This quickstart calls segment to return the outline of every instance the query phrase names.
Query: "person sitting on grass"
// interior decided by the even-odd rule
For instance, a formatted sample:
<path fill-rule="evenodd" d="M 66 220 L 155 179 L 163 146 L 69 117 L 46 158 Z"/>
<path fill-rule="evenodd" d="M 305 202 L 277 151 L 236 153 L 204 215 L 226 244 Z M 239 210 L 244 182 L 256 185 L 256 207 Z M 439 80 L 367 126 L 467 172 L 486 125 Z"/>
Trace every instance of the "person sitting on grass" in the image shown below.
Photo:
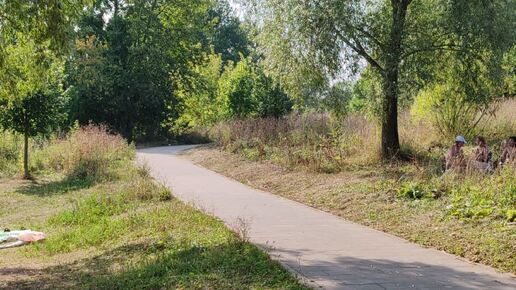
<path fill-rule="evenodd" d="M 446 157 L 446 170 L 459 168 L 464 168 L 466 164 L 465 163 L 464 153 L 462 147 L 467 143 L 464 137 L 460 135 L 455 138 L 455 144 L 449 149 L 447 154 Z"/>
<path fill-rule="evenodd" d="M 485 138 L 481 136 L 479 136 L 475 138 L 475 142 L 477 146 L 475 149 L 475 160 L 479 162 L 483 162 L 487 163 L 491 160 L 492 154 L 487 146 Z"/>
<path fill-rule="evenodd" d="M 485 138 L 481 136 L 479 136 L 475 138 L 475 142 L 477 146 L 474 151 L 475 157 L 474 161 L 472 161 L 472 165 L 478 169 L 484 171 L 492 171 L 493 168 L 492 163 L 492 154 L 487 146 Z"/>
<path fill-rule="evenodd" d="M 507 141 L 500 158 L 500 165 L 511 164 L 516 164 L 516 136 L 511 136 Z"/>

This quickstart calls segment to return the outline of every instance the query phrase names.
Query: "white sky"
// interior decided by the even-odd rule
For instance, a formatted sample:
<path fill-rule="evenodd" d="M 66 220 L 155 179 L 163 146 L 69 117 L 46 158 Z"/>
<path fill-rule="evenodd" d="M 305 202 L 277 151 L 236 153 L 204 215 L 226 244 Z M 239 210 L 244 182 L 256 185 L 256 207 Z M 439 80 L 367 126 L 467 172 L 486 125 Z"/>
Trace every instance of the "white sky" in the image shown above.
<path fill-rule="evenodd" d="M 243 20 L 243 13 L 241 7 L 241 6 L 238 2 L 237 4 L 237 0 L 228 0 L 229 3 L 231 7 L 232 7 L 235 14 L 241 20 Z"/>

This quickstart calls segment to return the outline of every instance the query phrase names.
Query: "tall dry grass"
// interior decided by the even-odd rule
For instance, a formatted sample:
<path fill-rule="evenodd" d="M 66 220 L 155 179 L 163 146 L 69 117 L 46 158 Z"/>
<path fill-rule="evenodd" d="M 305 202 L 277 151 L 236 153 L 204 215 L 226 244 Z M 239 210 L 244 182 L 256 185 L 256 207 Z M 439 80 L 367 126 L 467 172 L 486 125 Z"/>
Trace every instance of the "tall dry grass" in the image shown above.
<path fill-rule="evenodd" d="M 105 126 L 88 125 L 73 131 L 65 137 L 54 140 L 51 143 L 35 153 L 34 162 L 36 169 L 49 169 L 54 171 L 61 172 L 72 178 L 99 178 L 108 177 L 110 173 L 110 167 L 116 166 L 117 162 L 133 159 L 134 153 L 134 148 L 128 144 L 120 135 L 111 134 Z"/>
<path fill-rule="evenodd" d="M 209 131 L 209 136 L 225 149 L 240 154 L 249 159 L 268 159 L 290 168 L 300 167 L 319 172 L 336 172 L 351 166 L 373 165 L 380 162 L 380 134 L 376 121 L 354 113 L 341 119 L 332 118 L 328 113 L 307 113 L 290 115 L 282 118 L 263 118 L 225 121 L 218 124 Z M 428 120 L 415 119 L 406 111 L 400 115 L 399 122 L 400 141 L 403 153 L 410 157 L 412 163 L 426 174 L 430 172 L 441 172 L 444 161 L 444 156 L 448 148 L 454 141 L 442 137 Z M 479 128 L 480 133 L 486 136 L 496 158 L 500 154 L 500 141 L 516 133 L 516 100 L 508 100 L 499 105 L 498 112 L 484 121 Z M 469 146 L 465 151 L 472 150 Z"/>
<path fill-rule="evenodd" d="M 227 150 L 241 153 L 249 159 L 270 159 L 288 167 L 304 167 L 321 172 L 337 172 L 345 165 L 358 164 L 369 164 L 378 161 L 378 138 L 374 124 L 361 116 L 350 116 L 342 120 L 336 120 L 324 113 L 312 113 L 308 114 L 296 114 L 281 118 L 264 118 L 240 120 L 233 120 L 220 123 L 210 130 L 210 137 Z"/>

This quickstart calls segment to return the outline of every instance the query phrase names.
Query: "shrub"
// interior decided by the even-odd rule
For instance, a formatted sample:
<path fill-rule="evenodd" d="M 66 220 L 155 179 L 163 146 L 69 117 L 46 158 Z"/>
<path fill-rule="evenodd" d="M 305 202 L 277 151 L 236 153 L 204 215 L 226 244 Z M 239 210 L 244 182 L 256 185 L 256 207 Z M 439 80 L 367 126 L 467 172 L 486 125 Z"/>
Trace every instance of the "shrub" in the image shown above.
<path fill-rule="evenodd" d="M 220 55 L 213 54 L 205 57 L 204 63 L 193 68 L 196 77 L 178 83 L 178 93 L 181 113 L 178 119 L 174 121 L 173 131 L 177 133 L 188 133 L 192 128 L 196 129 L 202 126 L 211 126 L 220 121 L 236 117 L 240 118 L 251 117 L 283 116 L 291 110 L 292 105 L 290 99 L 279 86 L 274 83 L 272 79 L 266 76 L 261 67 L 250 58 L 243 58 L 235 64 L 231 62 L 224 65 Z"/>
<path fill-rule="evenodd" d="M 469 176 L 461 183 L 457 184 L 457 189 L 453 191 L 454 199 L 451 205 L 451 214 L 460 218 L 465 218 L 470 217 L 479 218 L 488 217 L 500 219 L 510 218 L 512 211 L 516 210 L 516 167 L 506 166 L 496 174 L 489 176 Z"/>
<path fill-rule="evenodd" d="M 403 198 L 403 197 L 413 199 L 420 199 L 426 196 L 427 196 L 427 194 L 424 188 L 418 183 L 414 182 L 409 182 L 411 183 L 404 184 L 397 192 L 397 196 Z"/>

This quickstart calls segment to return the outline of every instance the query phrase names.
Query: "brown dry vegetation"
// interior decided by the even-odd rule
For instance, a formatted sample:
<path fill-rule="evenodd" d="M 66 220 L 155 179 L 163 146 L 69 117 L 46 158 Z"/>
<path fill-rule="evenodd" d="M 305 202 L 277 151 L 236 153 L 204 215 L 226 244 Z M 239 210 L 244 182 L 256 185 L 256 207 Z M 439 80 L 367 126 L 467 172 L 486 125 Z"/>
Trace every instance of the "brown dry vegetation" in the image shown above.
<path fill-rule="evenodd" d="M 338 123 L 324 115 L 291 116 L 285 120 L 261 119 L 223 123 L 214 128 L 211 133 L 217 144 L 190 151 L 184 156 L 201 165 L 254 187 L 292 199 L 362 224 L 397 235 L 425 246 L 434 247 L 466 258 L 472 261 L 491 265 L 503 271 L 516 273 L 516 225 L 514 221 L 516 206 L 516 168 L 508 167 L 488 176 L 469 169 L 466 175 L 451 173 L 443 174 L 443 156 L 450 141 L 440 138 L 427 122 L 414 120 L 407 114 L 402 117 L 400 130 L 403 147 L 410 161 L 385 163 L 378 160 L 378 135 L 374 124 L 363 117 L 351 116 Z M 501 140 L 516 131 L 516 101 L 508 101 L 483 130 L 496 157 L 499 153 Z M 422 192 L 420 197 L 407 197 L 417 192 Z M 471 147 L 467 147 L 466 154 L 471 155 Z"/>

